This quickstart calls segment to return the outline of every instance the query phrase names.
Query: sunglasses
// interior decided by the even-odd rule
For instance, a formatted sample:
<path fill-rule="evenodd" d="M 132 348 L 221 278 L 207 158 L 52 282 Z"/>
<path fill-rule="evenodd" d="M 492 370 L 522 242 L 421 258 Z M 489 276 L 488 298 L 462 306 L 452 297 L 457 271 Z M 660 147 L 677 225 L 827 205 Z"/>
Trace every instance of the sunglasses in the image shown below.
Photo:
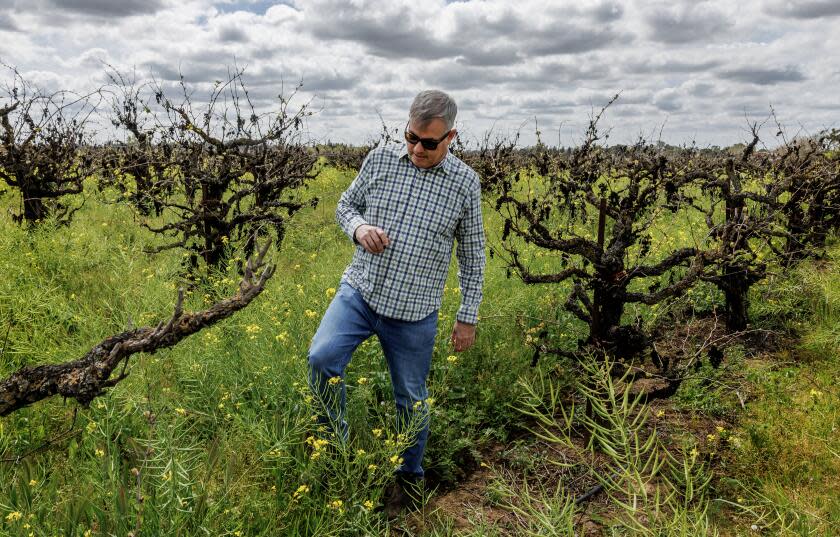
<path fill-rule="evenodd" d="M 446 132 L 440 139 L 426 138 L 421 138 L 419 137 L 408 129 L 408 125 L 406 125 L 405 133 L 404 133 L 406 141 L 410 144 L 413 145 L 420 143 L 424 149 L 431 151 L 437 149 L 438 145 L 446 139 L 452 131 L 452 130 Z"/>

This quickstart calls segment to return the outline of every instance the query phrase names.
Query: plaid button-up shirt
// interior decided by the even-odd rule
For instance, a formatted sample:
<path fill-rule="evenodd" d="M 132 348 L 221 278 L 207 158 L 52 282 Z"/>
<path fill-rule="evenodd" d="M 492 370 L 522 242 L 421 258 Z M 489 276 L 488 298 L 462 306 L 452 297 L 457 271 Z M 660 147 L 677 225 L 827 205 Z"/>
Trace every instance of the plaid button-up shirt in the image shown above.
<path fill-rule="evenodd" d="M 384 144 L 371 151 L 365 159 L 356 178 L 340 198 L 336 212 L 338 223 L 355 244 L 354 234 L 359 225 L 368 224 L 383 228 L 391 241 L 381 254 L 369 254 L 358 242 L 352 261 L 341 278 L 357 289 L 372 309 L 380 315 L 408 321 L 420 320 L 439 308 L 451 258 L 453 241 L 457 240 L 458 275 L 461 291 L 461 304 L 456 317 L 461 322 L 476 324 L 481 300 L 485 257 L 485 241 L 482 218 L 479 175 L 450 152 L 435 168 L 419 169 L 410 160 L 405 144 Z"/>

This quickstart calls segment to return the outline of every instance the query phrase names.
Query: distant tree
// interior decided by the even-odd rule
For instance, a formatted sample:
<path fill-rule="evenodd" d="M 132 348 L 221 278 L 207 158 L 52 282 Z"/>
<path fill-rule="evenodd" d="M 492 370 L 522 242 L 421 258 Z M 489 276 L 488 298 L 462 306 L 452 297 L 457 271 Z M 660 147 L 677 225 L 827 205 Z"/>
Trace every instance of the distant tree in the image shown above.
<path fill-rule="evenodd" d="M 127 141 L 114 143 L 104 148 L 102 159 L 105 168 L 102 183 L 114 186 L 124 193 L 142 216 L 154 215 L 160 216 L 163 210 L 163 200 L 172 194 L 175 183 L 172 176 L 174 171 L 173 144 L 163 141 L 148 101 L 149 84 L 137 84 L 135 77 L 124 74 L 112 68 L 108 73 L 111 83 L 108 89 L 111 93 L 112 122 L 115 127 L 124 129 L 128 135 Z"/>
<path fill-rule="evenodd" d="M 836 157 L 837 139 L 833 132 L 823 133 L 814 138 L 784 144 L 774 152 L 756 150 L 760 142 L 757 125 L 753 124 L 751 142 L 737 145 L 742 153 L 733 157 L 731 147 L 727 155 L 715 155 L 705 158 L 696 154 L 691 160 L 691 174 L 700 181 L 706 196 L 705 200 L 696 200 L 695 207 L 704 212 L 709 232 L 718 254 L 702 278 L 718 287 L 724 293 L 726 309 L 726 328 L 731 331 L 742 331 L 748 326 L 749 294 L 751 287 L 766 276 L 770 261 L 788 266 L 806 257 L 819 255 L 829 234 L 837 228 L 840 221 L 840 167 Z"/>
<path fill-rule="evenodd" d="M 494 187 L 498 194 L 496 206 L 504 218 L 502 242 L 510 268 L 527 284 L 554 284 L 571 281 L 571 290 L 565 301 L 565 308 L 589 327 L 589 335 L 584 343 L 613 356 L 626 359 L 647 347 L 647 336 L 636 323 L 626 324 L 622 319 L 627 305 L 635 303 L 654 305 L 686 292 L 701 276 L 708 258 L 702 249 L 694 247 L 679 248 L 672 251 L 652 251 L 651 224 L 662 211 L 676 212 L 688 207 L 684 200 L 688 179 L 683 175 L 683 162 L 665 158 L 658 147 L 641 141 L 633 146 L 606 149 L 599 144 L 601 136 L 596 126 L 603 110 L 590 123 L 583 143 L 566 160 L 559 151 L 554 155 L 538 146 L 531 152 L 533 165 L 520 169 L 516 176 L 499 177 Z M 520 253 L 523 244 L 539 248 L 556 261 L 557 271 L 533 271 Z M 569 354 L 559 349 L 542 349 L 546 351 Z"/>
<path fill-rule="evenodd" d="M 480 141 L 476 142 L 474 146 L 468 142 L 459 134 L 451 146 L 452 153 L 476 171 L 485 190 L 491 190 L 512 176 L 523 163 L 521 152 L 517 149 L 518 136 L 507 138 L 500 136 L 493 137 L 493 132 L 487 132 Z"/>
<path fill-rule="evenodd" d="M 789 141 L 783 139 L 783 146 L 767 156 L 766 176 L 768 183 L 765 199 L 769 209 L 779 213 L 781 226 L 776 234 L 783 238 L 783 246 L 775 251 L 785 260 L 786 264 L 791 264 L 802 259 L 820 255 L 824 249 L 827 237 L 840 226 L 840 158 L 837 153 L 840 148 L 840 135 L 837 130 L 823 132 L 814 137 Z M 780 128 L 780 136 L 785 136 Z"/>
<path fill-rule="evenodd" d="M 83 192 L 83 180 L 93 171 L 94 160 L 88 149 L 90 134 L 87 128 L 94 106 L 90 102 L 91 95 L 82 96 L 66 91 L 47 93 L 27 82 L 16 69 L 8 67 L 12 74 L 12 82 L 0 91 L 0 179 L 20 194 L 21 202 L 20 212 L 12 216 L 16 221 L 32 224 L 42 221 L 50 216 L 60 223 L 68 223 L 79 206 L 67 203 L 65 196 Z"/>
<path fill-rule="evenodd" d="M 278 244 L 282 241 L 288 219 L 304 206 L 317 204 L 316 198 L 301 199 L 301 188 L 317 173 L 316 154 L 301 141 L 304 120 L 310 113 L 305 104 L 293 113 L 289 107 L 289 99 L 279 96 L 279 106 L 269 112 L 258 113 L 243 82 L 241 71 L 235 71 L 224 81 L 217 81 L 201 111 L 197 113 L 190 92 L 182 79 L 180 85 L 180 99 L 176 101 L 159 85 L 153 88 L 156 127 L 154 137 L 146 137 L 164 159 L 166 169 L 155 172 L 155 177 L 163 187 L 150 189 L 144 195 L 168 217 L 162 222 L 142 221 L 146 228 L 171 240 L 149 251 L 156 252 L 176 248 L 191 251 L 194 264 L 200 259 L 211 267 L 224 263 L 227 242 L 242 243 L 247 254 L 253 251 L 253 237 L 261 237 L 273 229 Z M 127 95 L 135 104 L 114 107 L 130 113 L 115 113 L 114 122 L 132 132 L 135 112 L 147 106 L 136 92 Z"/>

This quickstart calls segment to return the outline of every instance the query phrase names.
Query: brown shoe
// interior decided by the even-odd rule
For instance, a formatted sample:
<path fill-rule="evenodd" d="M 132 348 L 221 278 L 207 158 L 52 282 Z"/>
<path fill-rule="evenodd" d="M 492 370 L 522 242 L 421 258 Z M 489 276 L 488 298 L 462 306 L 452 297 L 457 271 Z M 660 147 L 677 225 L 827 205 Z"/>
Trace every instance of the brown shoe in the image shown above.
<path fill-rule="evenodd" d="M 416 509 L 422 505 L 424 497 L 424 480 L 421 478 L 408 478 L 398 475 L 393 483 L 387 486 L 383 495 L 384 510 L 388 519 L 392 520 L 398 517 L 403 511 Z"/>

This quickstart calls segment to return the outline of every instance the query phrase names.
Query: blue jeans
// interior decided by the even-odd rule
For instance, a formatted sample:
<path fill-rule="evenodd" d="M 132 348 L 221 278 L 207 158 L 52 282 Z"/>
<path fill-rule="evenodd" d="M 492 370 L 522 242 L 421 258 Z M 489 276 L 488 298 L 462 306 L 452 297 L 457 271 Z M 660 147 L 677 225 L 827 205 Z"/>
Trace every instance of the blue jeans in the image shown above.
<path fill-rule="evenodd" d="M 397 472 L 410 477 L 423 477 L 422 459 L 428 437 L 429 417 L 426 381 L 429 373 L 437 329 L 437 311 L 418 321 L 410 322 L 378 315 L 368 305 L 357 290 L 343 281 L 323 317 L 309 349 L 310 386 L 316 399 L 324 405 L 319 421 L 346 439 L 348 431 L 344 417 L 346 394 L 344 382 L 330 385 L 329 378 L 342 377 L 355 349 L 371 335 L 376 334 L 382 346 L 390 374 L 397 413 L 397 432 L 409 435 L 408 446 L 402 453 L 403 463 Z"/>

